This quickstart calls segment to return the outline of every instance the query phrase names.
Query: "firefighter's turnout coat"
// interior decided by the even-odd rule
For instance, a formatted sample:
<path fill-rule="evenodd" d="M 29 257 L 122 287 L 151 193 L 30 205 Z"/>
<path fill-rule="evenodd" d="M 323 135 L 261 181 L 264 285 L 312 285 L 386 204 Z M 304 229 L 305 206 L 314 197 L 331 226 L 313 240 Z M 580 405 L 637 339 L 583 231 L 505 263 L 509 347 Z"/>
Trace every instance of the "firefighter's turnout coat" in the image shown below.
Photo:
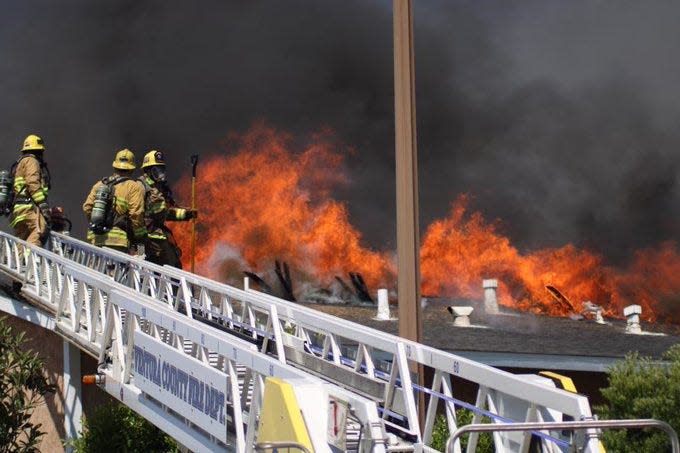
<path fill-rule="evenodd" d="M 145 244 L 145 250 L 148 260 L 157 264 L 163 265 L 167 264 L 181 269 L 181 252 L 175 241 L 171 230 L 165 225 L 165 221 L 182 221 L 189 220 L 187 215 L 188 209 L 177 207 L 171 196 L 163 193 L 151 178 L 143 174 L 139 179 L 145 189 L 145 216 L 148 235 Z"/>
<path fill-rule="evenodd" d="M 47 229 L 47 223 L 38 206 L 42 203 L 46 203 L 50 186 L 49 172 L 44 162 L 30 152 L 21 156 L 16 165 L 14 176 L 14 189 L 15 195 L 13 208 L 9 225 L 15 230 L 15 235 L 33 245 L 41 246 Z"/>
<path fill-rule="evenodd" d="M 112 208 L 114 212 L 113 226 L 110 231 L 102 234 L 96 234 L 90 229 L 87 233 L 87 240 L 97 246 L 107 246 L 121 250 L 128 251 L 132 241 L 141 243 L 146 235 L 146 229 L 144 221 L 144 188 L 138 181 L 122 177 L 118 175 L 113 175 L 109 179 L 119 178 L 113 185 L 114 195 L 114 202 Z M 97 190 L 104 182 L 99 180 L 92 188 L 83 206 L 83 210 L 89 222 L 93 207 Z"/>

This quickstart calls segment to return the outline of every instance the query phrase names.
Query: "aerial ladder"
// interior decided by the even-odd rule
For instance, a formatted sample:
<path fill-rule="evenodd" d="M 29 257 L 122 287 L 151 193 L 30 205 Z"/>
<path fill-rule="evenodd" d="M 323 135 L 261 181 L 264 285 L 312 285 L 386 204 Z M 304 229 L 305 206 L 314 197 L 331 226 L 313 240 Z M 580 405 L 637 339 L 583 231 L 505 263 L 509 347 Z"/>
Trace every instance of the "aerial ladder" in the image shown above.
<path fill-rule="evenodd" d="M 586 396 L 555 388 L 551 380 L 533 375 L 516 375 L 253 290 L 236 288 L 173 267 L 161 266 L 109 249 L 96 247 L 66 235 L 51 232 L 48 250 L 32 246 L 0 231 L 0 272 L 21 285 L 21 295 L 37 309 L 54 318 L 56 332 L 99 361 L 97 381 L 103 389 L 193 451 L 270 451 L 287 447 L 295 451 L 430 451 L 435 418 L 442 407 L 450 434 L 457 431 L 456 407 L 473 411 L 473 426 L 487 416 L 499 429 L 492 432 L 496 452 L 523 452 L 538 443 L 544 451 L 601 451 L 597 427 Z M 475 401 L 455 399 L 453 384 L 462 379 L 478 385 Z M 411 371 L 421 366 L 432 369 L 434 379 L 425 387 L 415 383 Z M 479 431 L 471 431 L 466 452 L 475 451 Z M 564 431 L 565 420 L 579 421 L 578 431 Z M 424 413 L 419 413 L 418 399 L 423 393 L 428 401 Z M 451 438 L 450 451 L 461 452 L 460 440 Z M 523 431 L 502 428 L 512 423 L 528 425 Z"/>

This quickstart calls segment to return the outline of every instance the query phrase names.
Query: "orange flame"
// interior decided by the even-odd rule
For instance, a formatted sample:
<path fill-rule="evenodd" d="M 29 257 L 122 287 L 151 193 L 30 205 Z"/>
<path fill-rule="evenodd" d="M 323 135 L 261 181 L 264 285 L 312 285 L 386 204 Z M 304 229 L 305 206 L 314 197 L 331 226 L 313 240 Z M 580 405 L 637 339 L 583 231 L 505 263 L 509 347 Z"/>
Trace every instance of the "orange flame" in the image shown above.
<path fill-rule="evenodd" d="M 501 304 L 518 309 L 558 316 L 569 314 L 568 304 L 557 302 L 547 290 L 548 286 L 557 288 L 572 302 L 577 312 L 583 311 L 583 302 L 589 301 L 603 307 L 605 316 L 621 317 L 624 307 L 631 304 L 642 305 L 644 319 L 649 321 L 660 320 L 680 322 L 680 257 L 675 242 L 666 242 L 655 248 L 638 251 L 632 264 L 622 270 L 604 264 L 601 256 L 585 250 L 579 250 L 571 243 L 559 248 L 541 250 L 523 255 L 503 236 L 496 231 L 496 225 L 485 222 L 480 213 L 476 212 L 466 215 L 469 196 L 461 196 L 454 203 L 449 218 L 432 223 L 425 233 L 421 250 L 421 267 L 422 287 L 424 294 L 445 294 L 479 298 L 482 296 L 481 278 L 496 278 L 499 282 L 498 298 Z"/>
<path fill-rule="evenodd" d="M 331 131 L 325 131 L 313 137 L 310 144 L 294 150 L 293 138 L 260 122 L 242 135 L 230 135 L 225 144 L 235 152 L 211 157 L 199 164 L 197 192 L 199 215 L 197 230 L 197 272 L 215 279 L 237 284 L 244 270 L 261 272 L 272 268 L 274 260 L 281 259 L 291 266 L 294 281 L 309 281 L 327 285 L 337 276 L 344 276 L 351 272 L 361 272 L 370 290 L 395 287 L 395 266 L 391 253 L 370 250 L 361 244 L 361 234 L 351 225 L 345 205 L 329 198 L 330 189 L 348 181 L 342 170 L 343 156 L 333 148 Z M 448 218 L 432 222 L 423 236 L 421 251 L 422 294 L 482 298 L 481 279 L 497 278 L 499 302 L 503 305 L 533 312 L 561 316 L 571 311 L 568 303 L 559 303 L 547 288 L 558 289 L 579 312 L 586 300 L 602 306 L 605 315 L 621 317 L 624 306 L 635 303 L 642 306 L 644 319 L 680 322 L 680 255 L 674 242 L 661 243 L 658 247 L 638 251 L 628 268 L 616 268 L 605 265 L 603 257 L 570 244 L 523 254 L 511 244 L 510 240 L 498 232 L 496 223 L 487 223 L 479 212 L 468 213 L 469 195 L 457 197 Z M 184 251 L 184 266 L 189 262 L 190 228 L 187 224 L 175 227 L 179 244 Z M 189 199 L 191 180 L 185 176 L 178 185 L 178 199 Z"/>
<path fill-rule="evenodd" d="M 227 274 L 248 269 L 258 272 L 271 268 L 275 259 L 284 260 L 306 280 L 312 279 L 328 285 L 335 276 L 345 276 L 349 271 L 361 273 L 369 286 L 390 285 L 393 266 L 387 254 L 372 251 L 361 246 L 361 234 L 350 224 L 345 206 L 328 198 L 330 186 L 348 182 L 342 171 L 343 157 L 332 149 L 330 131 L 325 131 L 312 138 L 312 143 L 293 153 L 290 136 L 260 123 L 242 136 L 231 135 L 226 143 L 237 150 L 234 154 L 214 156 L 199 164 L 198 171 L 197 204 L 199 211 L 197 231 L 197 272 L 223 281 Z M 189 227 L 176 228 L 179 243 L 184 252 L 184 266 L 189 261 Z M 191 181 L 186 178 L 180 181 L 178 193 L 181 199 L 188 199 Z"/>

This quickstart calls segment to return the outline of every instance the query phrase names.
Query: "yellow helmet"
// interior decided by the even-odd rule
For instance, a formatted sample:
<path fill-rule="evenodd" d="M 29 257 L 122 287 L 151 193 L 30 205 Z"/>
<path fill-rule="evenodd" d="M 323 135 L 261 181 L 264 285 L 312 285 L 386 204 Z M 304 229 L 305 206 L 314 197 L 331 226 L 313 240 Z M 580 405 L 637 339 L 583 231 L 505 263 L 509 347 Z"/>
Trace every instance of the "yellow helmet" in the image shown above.
<path fill-rule="evenodd" d="M 23 152 L 30 151 L 44 151 L 45 147 L 42 138 L 36 135 L 32 134 L 28 135 L 24 141 L 23 147 L 21 151 Z"/>
<path fill-rule="evenodd" d="M 116 153 L 116 155 L 112 165 L 114 169 L 125 170 L 132 170 L 136 168 L 135 161 L 135 157 L 132 151 L 128 149 L 122 149 Z"/>
<path fill-rule="evenodd" d="M 143 161 L 142 168 L 145 168 L 153 166 L 165 166 L 164 156 L 162 152 L 156 150 L 152 150 L 145 154 Z"/>

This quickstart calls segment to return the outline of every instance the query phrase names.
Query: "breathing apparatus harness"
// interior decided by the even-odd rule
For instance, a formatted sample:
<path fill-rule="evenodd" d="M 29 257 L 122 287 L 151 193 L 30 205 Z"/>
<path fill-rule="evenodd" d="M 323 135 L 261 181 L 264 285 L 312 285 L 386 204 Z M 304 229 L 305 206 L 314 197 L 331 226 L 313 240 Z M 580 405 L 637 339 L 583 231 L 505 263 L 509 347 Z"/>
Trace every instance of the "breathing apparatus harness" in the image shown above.
<path fill-rule="evenodd" d="M 35 202 L 28 194 L 15 194 L 14 189 L 14 182 L 17 166 L 22 160 L 28 157 L 32 157 L 38 160 L 40 167 L 41 178 L 48 190 L 51 188 L 51 176 L 48 168 L 41 155 L 29 152 L 23 154 L 12 165 L 9 171 L 5 170 L 0 171 L 0 214 L 7 216 L 12 212 L 13 207 L 15 203 L 28 204 Z"/>
<path fill-rule="evenodd" d="M 130 179 L 129 177 L 114 175 L 102 179 L 101 184 L 96 191 L 92 211 L 90 217 L 89 228 L 96 234 L 103 234 L 108 233 L 115 225 L 127 231 L 127 226 L 122 217 L 116 215 L 114 207 L 115 203 L 115 197 L 114 186 Z"/>

